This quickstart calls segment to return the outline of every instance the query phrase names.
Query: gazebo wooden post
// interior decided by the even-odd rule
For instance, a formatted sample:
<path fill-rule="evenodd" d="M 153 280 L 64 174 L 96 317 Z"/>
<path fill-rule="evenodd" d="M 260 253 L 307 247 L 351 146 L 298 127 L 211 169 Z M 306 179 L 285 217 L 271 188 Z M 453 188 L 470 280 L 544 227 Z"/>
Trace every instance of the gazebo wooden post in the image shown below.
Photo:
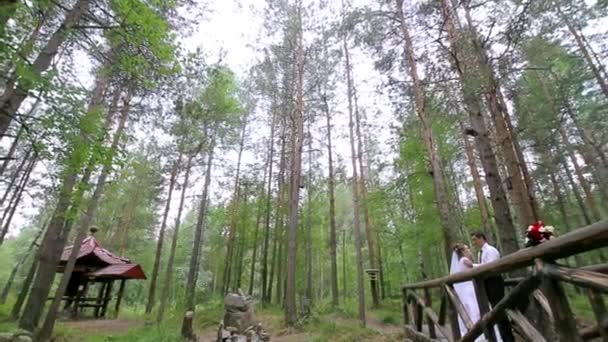
<path fill-rule="evenodd" d="M 100 280 L 101 286 L 98 292 L 96 303 L 98 306 L 95 307 L 95 311 L 94 315 L 96 319 L 97 318 L 99 317 L 100 305 L 102 304 L 102 300 L 104 296 L 104 293 L 106 285 L 107 284 L 105 280 Z"/>
<path fill-rule="evenodd" d="M 101 315 L 102 319 L 105 316 L 107 309 L 108 304 L 111 299 L 112 287 L 114 279 L 110 279 L 107 284 L 106 289 L 103 300 Z"/>
<path fill-rule="evenodd" d="M 121 279 L 119 290 L 117 295 L 117 299 L 115 304 L 114 317 L 115 318 L 119 317 L 118 316 L 122 298 L 124 292 L 126 281 L 126 279 Z"/>
<path fill-rule="evenodd" d="M 73 303 L 72 314 L 72 318 L 77 318 L 79 314 L 79 301 L 82 294 L 79 290 L 81 285 L 79 284 L 76 290 L 76 293 L 74 297 Z M 83 289 L 87 287 L 86 278 L 85 281 L 83 285 Z M 66 299 L 66 303 L 67 303 L 69 299 Z"/>

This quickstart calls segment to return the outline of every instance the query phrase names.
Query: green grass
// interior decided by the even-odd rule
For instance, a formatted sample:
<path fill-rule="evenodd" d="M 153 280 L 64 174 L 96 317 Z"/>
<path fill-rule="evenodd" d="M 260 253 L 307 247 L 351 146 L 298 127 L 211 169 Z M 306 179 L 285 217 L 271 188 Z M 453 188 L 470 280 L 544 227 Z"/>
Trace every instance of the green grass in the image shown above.
<path fill-rule="evenodd" d="M 84 341 L 89 342 L 134 342 L 138 341 L 145 342 L 176 342 L 184 340 L 180 337 L 179 330 L 174 326 L 169 326 L 163 325 L 159 326 L 153 325 L 151 326 L 142 327 L 131 330 L 127 334 L 119 336 L 106 336 L 107 334 L 91 336 Z"/>
<path fill-rule="evenodd" d="M 57 324 L 54 332 L 55 342 L 177 342 L 183 340 L 179 335 L 183 311 L 167 311 L 164 322 L 159 326 L 155 324 L 155 313 L 146 316 L 141 308 L 124 307 L 120 315 L 121 320 L 131 320 L 137 323 L 135 327 L 126 332 L 90 332 L 84 333 L 61 322 Z M 300 319 L 293 333 L 300 334 L 308 341 L 378 341 L 380 335 L 372 329 L 361 327 L 357 320 L 356 301 L 348 301 L 338 308 L 334 308 L 329 302 L 317 302 L 310 316 Z M 223 304 L 222 299 L 213 297 L 197 306 L 195 322 L 195 330 L 199 332 L 213 330 L 223 317 Z M 279 335 L 285 332 L 283 318 L 283 309 L 279 306 L 266 306 L 256 303 L 255 312 L 257 319 L 263 322 L 264 328 L 273 335 Z M 374 310 L 374 314 L 385 324 L 398 324 L 400 318 L 398 308 L 398 301 L 394 303 L 387 301 L 382 308 Z M 16 330 L 16 322 L 7 320 L 12 306 L 12 300 L 0 307 L 0 332 L 12 331 Z"/>

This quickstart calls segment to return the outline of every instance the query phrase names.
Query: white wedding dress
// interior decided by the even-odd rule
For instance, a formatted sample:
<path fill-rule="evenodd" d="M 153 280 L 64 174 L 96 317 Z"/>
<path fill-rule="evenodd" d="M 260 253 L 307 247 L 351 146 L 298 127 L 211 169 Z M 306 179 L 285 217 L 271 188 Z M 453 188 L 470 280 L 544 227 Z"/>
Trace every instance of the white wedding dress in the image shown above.
<path fill-rule="evenodd" d="M 453 285 L 456 293 L 468 314 L 473 324 L 480 320 L 481 316 L 473 282 L 471 280 L 466 282 L 457 283 Z M 459 259 L 455 251 L 453 252 L 450 270 L 450 274 L 452 274 L 466 271 L 471 269 L 472 267 L 464 263 L 464 257 Z M 459 314 L 458 320 L 461 336 L 464 336 L 468 330 L 467 329 L 462 319 Z M 496 325 L 494 328 L 497 341 L 502 342 L 501 337 Z M 486 341 L 485 337 L 483 334 L 474 341 L 476 342 L 481 342 Z"/>

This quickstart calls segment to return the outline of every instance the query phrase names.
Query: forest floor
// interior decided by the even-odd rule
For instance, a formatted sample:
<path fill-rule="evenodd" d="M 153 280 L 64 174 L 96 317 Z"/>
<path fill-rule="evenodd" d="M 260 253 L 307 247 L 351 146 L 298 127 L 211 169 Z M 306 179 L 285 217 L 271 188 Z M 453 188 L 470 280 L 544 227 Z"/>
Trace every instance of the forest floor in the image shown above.
<path fill-rule="evenodd" d="M 270 334 L 272 342 L 370 341 L 384 342 L 403 340 L 403 334 L 400 325 L 401 320 L 399 308 L 388 301 L 382 308 L 367 311 L 367 325 L 364 329 L 358 323 L 355 310 L 349 304 L 344 308 L 335 310 L 320 304 L 309 317 L 302 319 L 296 328 L 288 330 L 283 327 L 283 310 L 277 307 L 256 308 L 256 319 L 261 322 L 265 330 Z M 157 325 L 151 317 L 147 317 L 138 311 L 126 308 L 121 314 L 121 318 L 100 320 L 86 319 L 75 321 L 61 321 L 57 323 L 55 331 L 55 342 L 164 342 L 183 341 L 179 336 L 181 320 L 177 315 L 169 315 L 163 324 Z M 217 327 L 223 313 L 223 309 L 218 300 L 211 303 L 205 303 L 204 308 L 199 309 L 198 318 L 195 322 L 199 342 L 215 342 Z M 0 306 L 0 332 L 14 331 L 16 323 L 7 320 L 6 307 Z"/>

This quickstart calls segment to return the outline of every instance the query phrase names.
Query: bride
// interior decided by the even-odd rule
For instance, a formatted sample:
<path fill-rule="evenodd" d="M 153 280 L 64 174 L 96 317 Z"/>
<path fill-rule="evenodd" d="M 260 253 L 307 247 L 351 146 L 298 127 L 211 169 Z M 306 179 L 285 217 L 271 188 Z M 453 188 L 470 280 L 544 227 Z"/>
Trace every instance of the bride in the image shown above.
<path fill-rule="evenodd" d="M 454 289 L 470 318 L 472 323 L 475 324 L 481 317 L 475 291 L 474 285 L 472 281 L 465 281 L 467 282 L 456 283 L 453 285 Z M 456 244 L 453 248 L 451 264 L 450 270 L 450 274 L 453 274 L 467 271 L 473 268 L 473 256 L 468 246 L 463 244 Z M 461 336 L 463 336 L 467 333 L 467 329 L 460 315 L 458 318 Z M 495 333 L 497 341 L 501 341 L 500 335 L 495 325 Z M 483 334 L 474 341 L 478 342 L 485 341 Z"/>

